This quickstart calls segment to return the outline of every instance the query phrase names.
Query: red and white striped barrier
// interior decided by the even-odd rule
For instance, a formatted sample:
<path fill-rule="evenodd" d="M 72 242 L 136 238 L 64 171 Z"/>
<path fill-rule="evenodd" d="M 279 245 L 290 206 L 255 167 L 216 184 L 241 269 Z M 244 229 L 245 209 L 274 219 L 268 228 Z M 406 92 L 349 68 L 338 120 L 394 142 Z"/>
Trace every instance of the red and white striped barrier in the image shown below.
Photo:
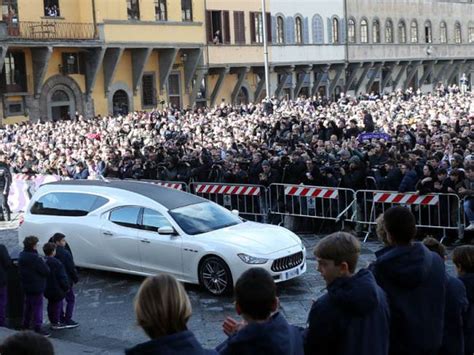
<path fill-rule="evenodd" d="M 156 185 L 157 185 L 174 189 L 182 191 L 183 189 L 183 184 L 181 183 L 163 182 L 151 182 Z"/>
<path fill-rule="evenodd" d="M 412 205 L 437 205 L 439 202 L 439 197 L 436 195 L 426 195 L 422 196 L 415 194 L 395 193 L 391 193 L 382 192 L 374 194 L 374 202 L 381 203 L 386 203 Z"/>
<path fill-rule="evenodd" d="M 329 199 L 338 199 L 338 190 L 334 189 L 327 189 L 315 187 L 299 186 L 287 186 L 285 189 L 285 195 L 289 196 L 306 197 L 318 198 Z"/>
<path fill-rule="evenodd" d="M 196 193 L 200 193 L 215 194 L 238 195 L 249 196 L 260 196 L 261 192 L 260 187 L 256 186 L 249 186 L 227 185 L 201 184 L 198 184 L 196 187 Z"/>

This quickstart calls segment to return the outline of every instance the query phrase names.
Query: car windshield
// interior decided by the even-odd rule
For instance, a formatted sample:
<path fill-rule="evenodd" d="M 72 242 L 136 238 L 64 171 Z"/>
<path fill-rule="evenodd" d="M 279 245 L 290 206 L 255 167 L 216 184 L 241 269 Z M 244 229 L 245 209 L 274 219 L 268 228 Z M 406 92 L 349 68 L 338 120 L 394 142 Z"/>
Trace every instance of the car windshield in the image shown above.
<path fill-rule="evenodd" d="M 229 211 L 220 206 L 210 202 L 201 203 L 190 205 L 172 210 L 169 211 L 170 214 L 187 235 L 194 235 L 204 233 L 220 229 L 242 223 L 239 217 L 233 214 Z"/>

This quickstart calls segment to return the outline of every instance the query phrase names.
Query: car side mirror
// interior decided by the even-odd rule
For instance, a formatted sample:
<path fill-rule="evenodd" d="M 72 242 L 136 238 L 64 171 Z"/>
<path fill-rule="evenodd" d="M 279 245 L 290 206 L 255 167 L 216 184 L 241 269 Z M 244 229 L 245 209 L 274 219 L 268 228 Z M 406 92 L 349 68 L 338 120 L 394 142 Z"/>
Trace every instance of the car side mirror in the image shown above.
<path fill-rule="evenodd" d="M 231 212 L 232 214 L 238 217 L 239 217 L 239 211 L 235 209 L 234 208 Z"/>
<path fill-rule="evenodd" d="M 161 227 L 158 229 L 158 233 L 161 235 L 175 235 L 176 233 L 176 232 L 173 227 L 169 226 L 163 226 L 165 227 Z"/>

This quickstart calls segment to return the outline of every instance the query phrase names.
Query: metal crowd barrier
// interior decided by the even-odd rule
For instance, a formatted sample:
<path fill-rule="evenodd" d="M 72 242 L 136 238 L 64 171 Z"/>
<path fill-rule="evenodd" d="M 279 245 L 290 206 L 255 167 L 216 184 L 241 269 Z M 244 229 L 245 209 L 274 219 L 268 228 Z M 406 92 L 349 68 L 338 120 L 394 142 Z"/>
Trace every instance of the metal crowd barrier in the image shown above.
<path fill-rule="evenodd" d="M 304 185 L 272 184 L 269 187 L 270 214 L 298 217 L 301 217 L 339 221 L 341 221 L 344 228 L 344 221 L 353 221 L 355 217 L 353 206 L 355 206 L 355 191 L 350 189 L 312 186 Z"/>
<path fill-rule="evenodd" d="M 357 215 L 356 222 L 365 225 L 369 225 L 369 229 L 364 240 L 366 241 L 371 231 L 372 226 L 376 224 L 375 220 L 379 215 L 384 213 L 390 207 L 398 205 L 410 208 L 415 217 L 417 227 L 424 228 L 439 229 L 443 229 L 443 238 L 446 238 L 446 230 L 457 230 L 462 232 L 461 207 L 461 203 L 459 197 L 454 194 L 437 194 L 419 195 L 415 193 L 401 193 L 390 191 L 366 190 L 360 190 L 356 192 L 357 210 Z"/>
<path fill-rule="evenodd" d="M 211 183 L 203 182 L 194 182 L 189 185 L 190 188 L 189 192 L 214 202 L 230 210 L 237 210 L 246 217 L 250 216 L 257 220 L 267 221 L 268 209 L 268 200 L 267 189 L 263 186 L 259 185 L 237 184 Z"/>

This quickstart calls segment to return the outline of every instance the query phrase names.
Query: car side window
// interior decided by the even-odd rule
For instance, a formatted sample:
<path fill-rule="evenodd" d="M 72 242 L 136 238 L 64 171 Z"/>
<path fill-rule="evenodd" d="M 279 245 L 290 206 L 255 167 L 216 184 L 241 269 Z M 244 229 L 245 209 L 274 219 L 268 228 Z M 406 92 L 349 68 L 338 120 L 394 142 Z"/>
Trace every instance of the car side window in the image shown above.
<path fill-rule="evenodd" d="M 165 216 L 158 212 L 144 207 L 143 214 L 141 228 L 148 231 L 158 231 L 159 228 L 167 226 L 171 226 L 171 225 Z"/>
<path fill-rule="evenodd" d="M 77 217 L 84 216 L 93 211 L 105 205 L 109 200 L 103 197 L 90 194 L 62 192 L 56 192 L 54 193 L 49 193 L 39 198 L 33 205 L 30 210 L 31 214 L 40 215 L 51 215 L 60 216 Z"/>
<path fill-rule="evenodd" d="M 122 207 L 115 209 L 110 212 L 109 219 L 111 222 L 117 224 L 121 226 L 132 228 L 139 228 L 138 222 L 138 218 L 140 210 L 140 207 L 125 206 L 127 207 Z"/>

